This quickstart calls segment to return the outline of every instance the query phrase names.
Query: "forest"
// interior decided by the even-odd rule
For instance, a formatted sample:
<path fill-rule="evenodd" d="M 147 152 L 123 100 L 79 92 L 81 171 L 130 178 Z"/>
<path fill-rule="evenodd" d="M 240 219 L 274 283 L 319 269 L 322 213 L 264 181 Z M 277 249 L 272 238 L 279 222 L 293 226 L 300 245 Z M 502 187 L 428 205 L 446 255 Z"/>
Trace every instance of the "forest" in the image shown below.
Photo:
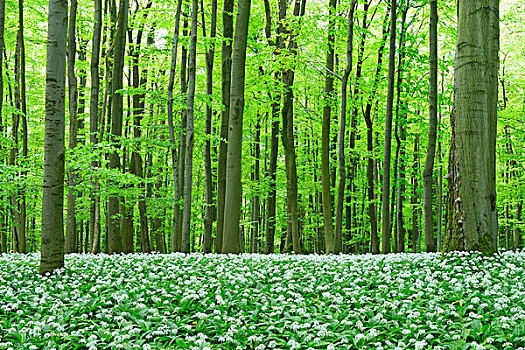
<path fill-rule="evenodd" d="M 146 349 L 150 348 L 229 349 L 514 349 L 525 348 L 525 259 L 522 210 L 525 190 L 524 60 L 525 0 L 273 0 L 0 0 L 0 325 L 0 349 Z"/>

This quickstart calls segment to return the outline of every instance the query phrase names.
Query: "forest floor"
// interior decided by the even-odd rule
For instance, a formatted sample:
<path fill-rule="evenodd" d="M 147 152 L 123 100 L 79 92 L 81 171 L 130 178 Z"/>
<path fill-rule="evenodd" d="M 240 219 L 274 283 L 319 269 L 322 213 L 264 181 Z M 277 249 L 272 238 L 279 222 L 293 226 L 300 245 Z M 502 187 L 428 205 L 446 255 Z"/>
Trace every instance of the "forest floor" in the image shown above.
<path fill-rule="evenodd" d="M 487 259 L 476 254 L 458 253 L 443 258 L 440 254 L 394 254 L 383 256 L 361 255 L 357 256 L 223 255 L 178 254 L 88 255 L 74 254 L 66 256 L 66 267 L 51 276 L 38 276 L 39 254 L 8 254 L 0 256 L 0 349 L 166 349 L 500 349 L 525 349 L 525 253 L 508 252 Z"/>

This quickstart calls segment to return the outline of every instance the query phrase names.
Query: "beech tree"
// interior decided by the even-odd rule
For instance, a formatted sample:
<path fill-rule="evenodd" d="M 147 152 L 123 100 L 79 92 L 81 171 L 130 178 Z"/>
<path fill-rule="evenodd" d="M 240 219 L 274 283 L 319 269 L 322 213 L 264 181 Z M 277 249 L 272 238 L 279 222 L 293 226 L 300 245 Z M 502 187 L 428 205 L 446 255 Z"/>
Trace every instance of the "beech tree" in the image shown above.
<path fill-rule="evenodd" d="M 64 266 L 64 237 L 63 212 L 65 141 L 65 90 L 67 19 L 68 4 L 67 0 L 49 0 L 46 72 L 46 93 L 44 157 L 43 192 L 42 207 L 42 228 L 40 274 L 51 272 Z"/>
<path fill-rule="evenodd" d="M 447 216 L 447 227 L 444 239 L 444 250 L 477 250 L 487 255 L 494 254 L 497 249 L 497 232 L 498 222 L 497 217 L 495 175 L 497 109 L 498 93 L 499 41 L 499 0 L 476 0 L 467 2 L 461 0 L 458 4 L 458 30 L 455 72 L 455 109 L 451 122 L 453 129 L 449 160 Z"/>
<path fill-rule="evenodd" d="M 244 250 L 241 246 L 239 227 L 241 204 L 241 166 L 242 144 L 242 135 L 244 104 L 244 93 L 245 73 L 246 51 L 250 12 L 251 0 L 239 0 L 238 5 L 232 56 L 231 81 L 230 104 L 229 130 L 228 137 L 228 151 L 226 173 L 225 202 L 224 213 L 228 213 L 229 219 L 224 222 L 222 253 L 240 253 Z"/>

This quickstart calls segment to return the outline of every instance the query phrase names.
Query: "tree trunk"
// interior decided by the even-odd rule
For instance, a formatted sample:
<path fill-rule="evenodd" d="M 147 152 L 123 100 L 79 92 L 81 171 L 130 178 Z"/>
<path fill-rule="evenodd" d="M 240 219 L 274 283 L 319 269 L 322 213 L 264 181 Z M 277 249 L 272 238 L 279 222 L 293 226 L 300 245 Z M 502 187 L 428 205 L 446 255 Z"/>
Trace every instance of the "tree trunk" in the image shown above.
<path fill-rule="evenodd" d="M 418 187 L 419 187 L 418 181 L 419 171 L 419 135 L 416 135 L 414 140 L 413 161 L 413 172 L 412 177 L 413 189 L 413 193 L 411 202 L 412 208 L 412 233 L 411 237 L 412 241 L 412 252 L 417 253 L 419 249 L 418 242 L 419 230 L 418 213 L 419 209 L 418 205 L 419 201 Z"/>
<path fill-rule="evenodd" d="M 479 0 L 470 2 L 458 2 L 458 33 L 455 76 L 455 111 L 451 124 L 453 128 L 453 137 L 451 149 L 447 214 L 447 229 L 445 235 L 444 251 L 456 250 L 479 251 L 486 255 L 493 255 L 497 250 L 497 215 L 495 181 L 495 146 L 496 136 L 499 36 L 499 0 Z"/>
<path fill-rule="evenodd" d="M 396 34 L 397 0 L 392 0 L 390 16 L 390 38 L 389 61 L 388 87 L 386 111 L 385 133 L 383 171 L 382 183 L 383 187 L 382 196 L 382 254 L 390 253 L 391 230 L 390 219 L 390 210 L 389 206 L 390 202 L 390 172 L 391 150 L 392 126 L 392 114 L 394 93 L 395 69 L 395 56 Z"/>
<path fill-rule="evenodd" d="M 356 2 L 356 0 L 352 0 L 348 17 L 348 21 L 347 44 L 346 48 L 347 64 L 342 78 L 341 89 L 340 124 L 339 128 L 338 147 L 339 180 L 337 196 L 336 221 L 336 226 L 334 242 L 334 254 L 341 253 L 342 243 L 343 211 L 344 210 L 345 190 L 346 175 L 345 168 L 344 135 L 345 136 L 347 100 L 347 86 L 352 67 L 353 31 L 354 13 Z M 349 206 L 346 210 L 350 210 Z"/>
<path fill-rule="evenodd" d="M 100 79 L 99 75 L 100 53 L 100 47 L 102 23 L 102 7 L 101 0 L 94 0 L 95 9 L 94 14 L 94 24 L 92 46 L 92 53 L 90 66 L 91 82 L 90 105 L 90 142 L 94 151 L 98 141 L 98 121 L 99 101 Z M 91 201 L 90 212 L 89 230 L 91 243 L 90 250 L 93 253 L 97 253 L 99 248 L 94 246 L 95 238 L 95 234 L 100 237 L 100 228 L 95 224 L 100 222 L 100 218 L 97 219 L 96 214 L 100 215 L 99 199 L 99 195 L 97 191 L 99 187 L 99 183 L 97 177 L 92 174 L 91 180 L 90 203 Z M 98 162 L 95 157 L 91 162 L 91 167 L 95 170 L 98 166 Z M 96 240 L 99 242 L 100 238 Z M 87 242 L 87 233 L 86 240 Z"/>
<path fill-rule="evenodd" d="M 227 139 L 228 141 L 228 133 L 230 109 L 230 97 L 232 58 L 233 24 L 233 16 L 234 0 L 225 0 L 223 10 L 223 26 L 222 59 L 222 69 L 221 73 L 222 79 L 222 104 L 224 107 L 222 111 L 221 118 L 220 138 L 219 153 L 217 175 L 217 221 L 215 249 L 215 253 L 222 253 L 223 235 L 225 212 L 224 214 L 226 178 L 226 171 L 228 148 Z"/>
<path fill-rule="evenodd" d="M 239 226 L 241 210 L 241 179 L 242 135 L 244 100 L 245 63 L 251 0 L 239 0 L 236 20 L 234 44 L 232 55 L 230 106 L 231 105 L 229 123 L 227 164 L 225 196 L 225 201 L 224 212 L 228 214 L 228 220 L 224 221 L 222 253 L 241 253 L 243 249 L 240 241 Z"/>
<path fill-rule="evenodd" d="M 129 0 L 121 0 L 119 7 L 119 15 L 116 36 L 114 42 L 114 57 L 112 75 L 112 102 L 111 139 L 114 144 L 114 149 L 110 156 L 109 168 L 115 170 L 120 168 L 120 157 L 117 150 L 120 143 L 119 139 L 122 135 L 123 107 L 123 97 L 119 90 L 123 89 L 123 73 L 128 17 Z M 108 205 L 108 250 L 109 254 L 118 253 L 122 252 L 122 240 L 120 235 L 119 218 L 119 197 L 115 192 L 109 196 Z"/>
<path fill-rule="evenodd" d="M 517 203 L 516 212 L 516 222 L 514 236 L 514 246 L 513 248 L 515 252 L 522 244 L 521 227 L 521 221 L 522 205 L 522 201 L 521 201 Z"/>
<path fill-rule="evenodd" d="M 76 26 L 77 0 L 71 0 L 69 20 L 68 31 L 68 52 L 67 56 L 68 60 L 67 69 L 67 73 L 69 100 L 69 149 L 72 155 L 77 144 L 77 129 L 78 125 L 77 118 L 77 82 L 75 74 L 76 42 Z M 65 236 L 65 254 L 77 252 L 76 208 L 76 197 L 75 190 L 77 173 L 71 168 L 69 172 L 67 207 L 66 229 Z"/>
<path fill-rule="evenodd" d="M 182 0 L 178 0 L 175 21 L 175 27 L 172 51 L 169 82 L 168 85 L 168 92 L 167 113 L 169 132 L 171 147 L 171 153 L 174 190 L 174 202 L 171 233 L 171 251 L 174 252 L 178 250 L 178 237 L 177 233 L 178 229 L 178 224 L 176 219 L 180 208 L 179 202 L 180 198 L 180 192 L 178 170 L 178 163 L 175 134 L 173 119 L 173 91 L 176 68 L 178 42 L 179 34 L 180 16 L 181 14 Z"/>
<path fill-rule="evenodd" d="M 275 234 L 276 212 L 276 177 L 278 150 L 279 115 L 280 94 L 269 91 L 268 96 L 272 103 L 271 108 L 272 110 L 271 115 L 272 125 L 270 147 L 270 155 L 268 171 L 266 175 L 269 183 L 268 193 L 267 210 L 266 231 L 265 235 L 266 247 L 265 253 L 270 254 L 275 252 Z M 278 37 L 276 42 L 272 41 L 271 30 L 271 10 L 269 0 L 264 0 L 265 10 L 265 16 L 266 20 L 265 31 L 266 38 L 269 44 L 275 47 L 274 58 L 279 52 L 279 43 L 282 39 L 278 31 Z M 275 80 L 278 81 L 278 73 L 275 73 Z M 280 13 L 280 21 L 282 16 Z"/>
<path fill-rule="evenodd" d="M 343 245 L 343 252 L 346 253 L 357 251 L 357 247 L 352 242 L 352 233 L 354 226 L 357 227 L 357 222 L 353 222 L 355 210 L 355 187 L 354 178 L 356 175 L 358 158 L 355 149 L 356 135 L 359 133 L 357 129 L 358 125 L 357 120 L 359 112 L 359 106 L 360 85 L 362 74 L 362 69 L 364 61 L 365 45 L 368 29 L 370 25 L 368 22 L 368 11 L 372 1 L 368 1 L 364 3 L 362 24 L 362 28 L 358 49 L 354 89 L 353 94 L 355 103 L 353 103 L 350 134 L 350 163 L 348 166 L 348 175 L 346 199 L 346 218 L 345 225 L 346 233 L 344 239 L 347 243 Z M 359 5 L 356 3 L 356 7 Z"/>
<path fill-rule="evenodd" d="M 194 103 L 196 79 L 196 55 L 197 33 L 198 0 L 192 0 L 191 25 L 191 30 L 189 54 L 188 72 L 189 78 L 187 100 L 187 118 L 186 141 L 185 175 L 184 190 L 184 207 L 183 220 L 182 243 L 182 252 L 190 253 L 190 240 L 192 195 L 193 161 L 194 133 Z"/>
<path fill-rule="evenodd" d="M 212 119 L 213 113 L 212 109 L 213 87 L 213 67 L 215 48 L 214 42 L 216 35 L 217 9 L 217 0 L 212 0 L 212 10 L 210 34 L 210 42 L 206 52 L 206 75 L 207 79 L 206 84 L 207 89 L 206 92 L 208 99 L 206 109 L 205 132 L 206 137 L 205 142 L 204 154 L 205 176 L 205 199 L 206 203 L 205 207 L 204 226 L 204 231 L 203 253 L 212 253 L 212 230 L 214 213 L 213 198 L 213 184 L 212 171 L 211 148 L 212 124 Z M 202 14 L 203 37 L 206 37 L 203 0 L 201 0 Z"/>
<path fill-rule="evenodd" d="M 368 213 L 370 224 L 370 249 L 373 254 L 379 254 L 379 239 L 377 229 L 377 212 L 375 188 L 377 183 L 375 160 L 373 129 L 373 121 L 371 115 L 375 93 L 380 82 L 384 47 L 385 47 L 388 34 L 388 12 L 384 18 L 383 23 L 381 44 L 378 51 L 377 61 L 372 93 L 369 97 L 365 108 L 364 117 L 367 127 L 367 149 L 368 153 L 367 162 L 367 188 L 369 205 L 368 206 Z"/>
<path fill-rule="evenodd" d="M 184 197 L 186 154 L 186 141 L 187 119 L 187 108 L 183 108 L 181 115 L 181 120 L 179 138 L 179 148 L 178 153 L 179 157 L 178 172 L 179 189 L 181 190 L 182 199 Z M 180 77 L 181 85 L 181 95 L 184 97 L 182 102 L 186 102 L 187 98 L 186 94 L 188 86 L 187 76 L 188 54 L 188 50 L 186 46 L 182 46 L 181 59 L 182 59 L 181 66 L 181 79 Z M 176 251 L 182 251 L 183 233 L 183 209 L 179 205 L 179 210 L 176 216 Z M 187 36 L 188 21 L 186 15 L 183 22 L 183 37 Z"/>
<path fill-rule="evenodd" d="M 438 105 L 437 96 L 437 26 L 438 19 L 437 8 L 437 0 L 430 0 L 430 17 L 429 56 L 430 65 L 429 70 L 429 125 L 427 151 L 423 173 L 424 223 L 426 252 L 435 252 L 437 248 L 434 233 L 432 193 L 432 179 L 435 155 L 437 132 L 437 109 Z"/>
<path fill-rule="evenodd" d="M 64 267 L 64 238 L 63 215 L 64 169 L 65 147 L 64 143 L 65 131 L 65 86 L 66 62 L 67 13 L 68 9 L 67 0 L 50 0 L 48 14 L 48 31 L 46 69 L 45 124 L 44 157 L 43 192 L 42 207 L 42 225 L 40 275 Z"/>
<path fill-rule="evenodd" d="M 335 13 L 337 2 L 336 0 L 329 0 L 329 17 L 327 43 L 328 43 L 325 66 L 328 71 L 325 78 L 323 115 L 322 124 L 322 155 L 321 159 L 322 177 L 322 191 L 323 213 L 325 237 L 326 254 L 334 253 L 334 244 L 335 246 L 333 227 L 333 208 L 331 191 L 330 170 L 330 134 L 331 112 L 331 105 L 330 101 L 332 96 L 333 90 L 334 53 L 335 39 L 334 33 L 335 29 Z"/>

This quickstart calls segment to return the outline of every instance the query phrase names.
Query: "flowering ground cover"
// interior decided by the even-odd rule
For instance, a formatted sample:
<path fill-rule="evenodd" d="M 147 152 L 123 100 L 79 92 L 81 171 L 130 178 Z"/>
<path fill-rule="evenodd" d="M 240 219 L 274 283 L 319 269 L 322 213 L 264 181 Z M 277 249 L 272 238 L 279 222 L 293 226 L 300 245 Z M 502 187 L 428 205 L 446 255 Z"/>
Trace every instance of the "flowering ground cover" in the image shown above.
<path fill-rule="evenodd" d="M 444 259 L 438 254 L 407 254 L 346 256 L 232 255 L 221 256 L 140 254 L 112 256 L 102 255 L 68 255 L 65 268 L 52 276 L 41 277 L 37 274 L 39 255 L 0 255 L 0 349 L 111 349 L 115 348 L 265 349 L 525 349 L 525 253 L 504 253 L 491 258 L 484 258 L 474 254 L 457 253 Z"/>

